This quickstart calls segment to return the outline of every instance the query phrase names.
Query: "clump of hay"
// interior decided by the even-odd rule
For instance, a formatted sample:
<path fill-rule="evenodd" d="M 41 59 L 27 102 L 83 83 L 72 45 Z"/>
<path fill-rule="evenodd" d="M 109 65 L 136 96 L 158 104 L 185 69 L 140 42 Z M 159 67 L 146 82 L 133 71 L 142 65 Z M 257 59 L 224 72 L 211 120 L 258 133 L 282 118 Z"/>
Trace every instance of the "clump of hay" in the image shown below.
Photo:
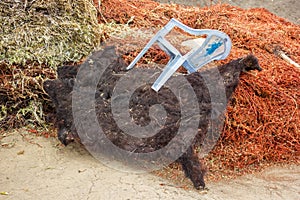
<path fill-rule="evenodd" d="M 41 0 L 37 1 L 33 0 L 20 1 L 10 0 L 2 0 L 0 3 L 0 78 L 1 91 L 0 89 L 0 125 L 2 128 L 15 127 L 29 121 L 34 122 L 43 123 L 44 119 L 43 111 L 52 108 L 45 108 L 47 99 L 42 87 L 44 80 L 48 78 L 54 78 L 56 75 L 56 70 L 57 66 L 68 63 L 74 63 L 79 62 L 99 45 L 105 34 L 98 22 L 97 16 L 98 12 L 91 0 Z"/>
<path fill-rule="evenodd" d="M 68 62 L 77 62 L 84 56 L 88 55 L 94 47 L 99 44 L 101 37 L 101 29 L 97 22 L 97 11 L 93 4 L 88 0 L 68 1 L 70 0 L 55 0 L 25 1 L 4 0 L 0 2 L 0 21 L 2 29 L 0 31 L 0 60 L 9 64 L 20 65 L 24 66 L 28 63 L 44 64 L 48 66 L 56 66 Z"/>

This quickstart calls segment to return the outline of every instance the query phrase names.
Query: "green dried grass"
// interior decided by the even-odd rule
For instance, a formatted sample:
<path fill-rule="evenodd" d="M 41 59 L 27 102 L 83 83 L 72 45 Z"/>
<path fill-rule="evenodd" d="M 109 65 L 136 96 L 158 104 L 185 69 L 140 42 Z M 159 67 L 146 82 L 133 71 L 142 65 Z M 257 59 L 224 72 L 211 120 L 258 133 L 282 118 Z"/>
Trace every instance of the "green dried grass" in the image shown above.
<path fill-rule="evenodd" d="M 28 124 L 36 124 L 45 127 L 45 112 L 54 112 L 49 100 L 43 89 L 43 82 L 47 79 L 56 77 L 56 68 L 61 65 L 79 62 L 97 48 L 105 36 L 105 32 L 104 25 L 99 25 L 97 17 L 97 9 L 95 8 L 92 0 L 31 0 L 24 1 L 7 0 L 1 0 L 0 3 L 0 107 L 0 128 L 5 128 L 17 127 Z"/>
<path fill-rule="evenodd" d="M 55 67 L 64 63 L 73 62 L 77 62 L 90 53 L 94 48 L 98 46 L 103 36 L 103 32 L 98 24 L 97 15 L 97 11 L 93 4 L 93 1 L 87 0 L 50 0 L 28 1 L 27 3 L 20 1 L 17 3 L 13 0 L 2 0 L 0 3 L 0 24 L 2 28 L 0 30 L 0 61 L 13 65 L 19 65 L 24 66 L 29 63 L 43 64 L 48 66 Z"/>

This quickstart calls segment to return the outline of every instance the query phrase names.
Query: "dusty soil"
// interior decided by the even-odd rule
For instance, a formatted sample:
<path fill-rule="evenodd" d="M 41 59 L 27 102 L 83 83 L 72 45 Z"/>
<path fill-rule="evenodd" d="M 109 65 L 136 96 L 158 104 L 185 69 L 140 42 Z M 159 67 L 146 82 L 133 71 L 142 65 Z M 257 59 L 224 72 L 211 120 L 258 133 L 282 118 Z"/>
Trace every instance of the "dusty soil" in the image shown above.
<path fill-rule="evenodd" d="M 277 200 L 281 199 L 294 200 L 299 199 L 300 191 L 300 166 L 293 165 L 281 167 L 273 167 L 268 169 L 261 173 L 249 175 L 232 180 L 225 180 L 216 183 L 208 182 L 209 191 L 199 191 L 192 189 L 183 189 L 181 185 L 175 185 L 165 179 L 160 178 L 151 174 L 142 174 L 126 173 L 114 170 L 103 165 L 92 157 L 89 153 L 79 146 L 74 144 L 67 147 L 62 146 L 56 138 L 50 138 L 38 137 L 31 133 L 29 133 L 24 129 L 6 133 L 1 139 L 0 154 L 0 164 L 1 168 L 0 175 L 1 179 L 0 184 L 0 199 L 6 200 L 11 199 L 63 199 L 117 199 L 131 200 L 140 199 L 186 199 L 221 200 L 268 199 Z"/>

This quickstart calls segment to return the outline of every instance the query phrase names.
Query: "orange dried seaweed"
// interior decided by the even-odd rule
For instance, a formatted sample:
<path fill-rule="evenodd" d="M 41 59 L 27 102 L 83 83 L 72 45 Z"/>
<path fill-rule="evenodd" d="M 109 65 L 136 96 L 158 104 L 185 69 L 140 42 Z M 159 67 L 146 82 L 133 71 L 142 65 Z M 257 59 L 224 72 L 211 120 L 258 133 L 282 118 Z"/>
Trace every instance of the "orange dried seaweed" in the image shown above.
<path fill-rule="evenodd" d="M 238 7 L 222 4 L 203 8 L 182 6 L 174 4 L 165 5 L 149 0 L 138 1 L 128 0 L 103 0 L 102 5 L 102 20 L 99 16 L 100 23 L 104 19 L 110 21 L 114 20 L 118 23 L 129 23 L 134 27 L 156 27 L 165 25 L 173 16 L 190 27 L 201 29 L 205 28 L 221 30 L 229 35 L 233 44 L 231 55 L 221 63 L 252 53 L 258 58 L 263 71 L 255 74 L 244 74 L 241 78 L 240 84 L 228 106 L 224 128 L 218 143 L 207 158 L 210 169 L 217 172 L 231 171 L 237 173 L 248 171 L 272 164 L 287 162 L 294 162 L 299 163 L 300 151 L 300 69 L 296 68 L 270 52 L 269 47 L 274 45 L 279 46 L 291 59 L 300 64 L 300 26 L 292 23 L 274 14 L 263 8 L 242 9 Z M 151 49 L 146 57 L 156 63 L 165 63 L 168 57 L 157 49 Z M 129 63 L 142 47 L 123 56 Z"/>

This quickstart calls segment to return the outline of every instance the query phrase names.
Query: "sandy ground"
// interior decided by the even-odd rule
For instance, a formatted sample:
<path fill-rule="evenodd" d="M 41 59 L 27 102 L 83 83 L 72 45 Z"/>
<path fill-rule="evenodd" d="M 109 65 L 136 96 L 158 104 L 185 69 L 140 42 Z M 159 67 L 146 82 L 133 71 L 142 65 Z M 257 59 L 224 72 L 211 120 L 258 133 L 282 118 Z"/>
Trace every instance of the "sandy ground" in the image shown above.
<path fill-rule="evenodd" d="M 105 166 L 95 159 L 87 152 L 78 145 L 71 145 L 67 147 L 63 147 L 56 138 L 50 138 L 38 137 L 30 133 L 23 129 L 7 133 L 1 138 L 0 155 L 0 200 L 27 199 L 33 200 L 38 199 L 78 200 L 85 199 L 103 199 L 128 200 L 149 199 L 153 200 L 166 199 L 185 199 L 189 200 L 193 199 L 214 200 L 257 200 L 262 199 L 279 200 L 283 199 L 290 200 L 299 200 L 300 194 L 300 166 L 292 165 L 284 167 L 273 167 L 266 170 L 264 172 L 245 176 L 232 180 L 215 183 L 207 182 L 208 191 L 199 191 L 192 189 L 187 190 L 181 188 L 166 180 L 150 174 L 145 174 L 126 173 L 114 170 Z"/>
<path fill-rule="evenodd" d="M 157 0 L 158 2 L 165 3 L 173 3 L 182 4 L 190 6 L 196 5 L 197 6 L 203 7 L 204 6 L 208 6 L 212 4 L 220 3 L 225 3 L 229 4 L 243 8 L 264 7 L 265 8 L 279 16 L 284 18 L 294 23 L 299 24 L 300 24 L 300 11 L 299 13 L 300 5 L 300 1 L 298 0 L 188 0 L 190 1 L 182 0 Z"/>
<path fill-rule="evenodd" d="M 54 199 L 61 200 L 70 199 L 74 200 L 89 199 L 91 200 L 96 199 L 134 200 L 139 199 L 190 199 L 217 200 L 255 200 L 263 199 L 277 200 L 281 199 L 292 200 L 300 200 L 300 166 L 293 165 L 282 167 L 272 167 L 258 174 L 244 176 L 233 180 L 215 183 L 207 182 L 208 191 L 186 190 L 178 187 L 164 179 L 158 177 L 151 174 L 144 174 L 124 173 L 107 167 L 103 165 L 82 148 L 77 145 L 71 145 L 67 147 L 63 147 L 56 138 L 48 138 L 38 137 L 29 133 L 23 129 L 5 133 L 4 136 L 0 136 L 0 200 L 17 199 L 35 200 L 36 199 Z M 264 6 L 271 11 L 294 22 L 299 24 L 299 0 L 278 0 L 238 1 L 232 0 L 231 3 L 245 7 L 253 6 L 258 7 Z M 204 1 L 195 1 L 198 3 Z"/>

